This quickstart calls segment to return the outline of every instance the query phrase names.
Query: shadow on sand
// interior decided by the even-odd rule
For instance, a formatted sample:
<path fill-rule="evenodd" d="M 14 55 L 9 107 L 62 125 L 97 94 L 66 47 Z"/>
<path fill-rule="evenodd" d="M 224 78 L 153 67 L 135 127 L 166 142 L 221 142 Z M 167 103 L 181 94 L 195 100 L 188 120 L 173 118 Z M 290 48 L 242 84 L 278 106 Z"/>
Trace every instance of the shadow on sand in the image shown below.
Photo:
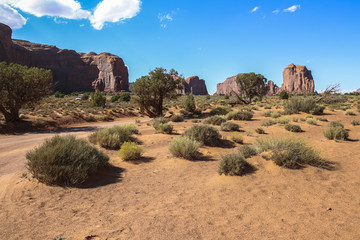
<path fill-rule="evenodd" d="M 126 170 L 112 165 L 109 165 L 108 167 L 100 169 L 100 170 L 89 177 L 85 182 L 78 186 L 78 188 L 85 189 L 87 189 L 99 187 L 113 184 L 121 181 L 122 179 L 121 174 Z"/>

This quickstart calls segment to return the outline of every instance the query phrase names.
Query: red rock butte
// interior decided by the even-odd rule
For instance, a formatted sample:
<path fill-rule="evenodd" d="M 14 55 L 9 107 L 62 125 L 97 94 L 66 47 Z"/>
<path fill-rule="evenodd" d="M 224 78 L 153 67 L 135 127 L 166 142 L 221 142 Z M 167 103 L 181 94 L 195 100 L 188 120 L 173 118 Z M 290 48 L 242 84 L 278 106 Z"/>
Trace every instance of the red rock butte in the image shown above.
<path fill-rule="evenodd" d="M 92 52 L 87 54 L 83 53 L 78 53 L 74 50 L 60 49 L 55 46 L 33 43 L 22 40 L 11 39 L 12 33 L 11 28 L 4 24 L 0 24 L 0 61 L 5 61 L 9 63 L 16 63 L 32 67 L 38 67 L 52 70 L 56 90 L 64 92 L 85 91 L 90 91 L 94 89 L 98 89 L 102 91 L 111 92 L 129 91 L 128 69 L 122 59 L 115 55 L 108 53 L 97 54 Z"/>
<path fill-rule="evenodd" d="M 283 90 L 291 94 L 297 94 L 314 93 L 315 89 L 314 78 L 313 80 L 312 73 L 305 66 L 290 64 L 284 69 L 283 74 L 283 83 L 281 87 L 278 87 L 273 81 L 269 80 L 268 82 L 269 90 L 268 95 L 274 95 L 278 94 Z M 215 95 L 225 94 L 227 95 L 231 95 L 233 91 L 238 92 L 236 81 L 236 77 L 241 74 L 237 75 L 229 78 L 227 78 L 224 82 L 217 85 L 217 90 Z"/>

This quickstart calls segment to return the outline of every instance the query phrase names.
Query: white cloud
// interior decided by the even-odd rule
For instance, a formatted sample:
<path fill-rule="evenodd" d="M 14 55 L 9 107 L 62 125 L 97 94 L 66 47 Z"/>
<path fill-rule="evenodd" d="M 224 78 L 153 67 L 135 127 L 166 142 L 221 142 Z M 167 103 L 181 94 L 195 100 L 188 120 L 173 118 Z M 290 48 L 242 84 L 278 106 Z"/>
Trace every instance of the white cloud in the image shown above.
<path fill-rule="evenodd" d="M 283 10 L 286 12 L 291 12 L 292 13 L 298 10 L 298 8 L 299 10 L 301 6 L 299 5 L 294 5 L 286 9 Z"/>
<path fill-rule="evenodd" d="M 258 6 L 254 7 L 251 11 L 251 13 L 253 13 L 259 10 L 259 7 Z"/>
<path fill-rule="evenodd" d="M 279 9 L 277 9 L 271 12 L 274 14 L 278 14 L 280 12 Z"/>
<path fill-rule="evenodd" d="M 18 29 L 25 25 L 27 21 L 16 9 L 14 9 L 8 5 L 0 1 L 0 22 L 8 25 L 9 26 L 14 29 Z"/>
<path fill-rule="evenodd" d="M 132 18 L 136 16 L 140 11 L 141 0 L 104 0 L 98 4 L 93 14 L 90 18 L 91 23 L 96 30 L 101 30 L 106 22 L 117 22 Z"/>
<path fill-rule="evenodd" d="M 84 10 L 82 9 L 81 5 L 78 1 L 72 0 L 14 0 L 6 0 L 8 4 L 24 12 L 34 15 L 38 17 L 48 16 L 53 17 L 57 17 L 69 19 L 82 19 L 87 18 L 91 15 L 90 11 Z"/>
<path fill-rule="evenodd" d="M 160 25 L 162 28 L 166 28 L 167 26 L 167 22 L 170 22 L 174 20 L 174 17 L 180 9 L 178 8 L 175 10 L 174 10 L 169 13 L 160 13 L 159 12 L 158 17 L 160 24 Z"/>

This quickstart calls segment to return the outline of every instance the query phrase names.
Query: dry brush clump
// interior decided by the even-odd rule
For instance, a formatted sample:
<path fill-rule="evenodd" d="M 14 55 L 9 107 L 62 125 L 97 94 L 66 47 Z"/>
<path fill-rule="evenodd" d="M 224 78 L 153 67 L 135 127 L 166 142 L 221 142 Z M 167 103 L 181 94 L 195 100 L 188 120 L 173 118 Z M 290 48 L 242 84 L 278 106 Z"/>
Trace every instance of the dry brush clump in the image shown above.
<path fill-rule="evenodd" d="M 184 121 L 184 117 L 181 115 L 174 115 L 170 117 L 170 121 L 175 122 L 183 122 Z"/>
<path fill-rule="evenodd" d="M 257 148 L 259 152 L 272 152 L 270 157 L 274 162 L 274 163 L 282 167 L 291 168 L 296 168 L 300 167 L 304 165 L 309 165 L 321 168 L 330 169 L 332 168 L 332 163 L 328 161 L 321 157 L 319 153 L 312 147 L 307 145 L 303 140 L 296 138 L 291 137 L 289 138 L 277 138 L 271 137 L 257 140 Z"/>
<path fill-rule="evenodd" d="M 94 144 L 98 144 L 104 148 L 118 150 L 124 142 L 132 141 L 131 137 L 132 135 L 137 133 L 138 132 L 137 127 L 131 124 L 125 124 L 127 125 L 119 126 L 115 126 L 111 128 L 101 129 L 97 131 L 90 135 L 89 136 L 89 141 Z"/>
<path fill-rule="evenodd" d="M 204 123 L 207 124 L 216 125 L 218 126 L 227 121 L 225 117 L 223 116 L 216 115 L 211 117 L 210 117 L 205 120 Z"/>
<path fill-rule="evenodd" d="M 57 135 L 57 136 L 47 140 L 39 147 L 33 149 L 26 154 L 27 162 L 27 167 L 32 175 L 41 182 L 52 185 L 74 186 L 82 183 L 93 173 L 101 167 L 107 166 L 109 160 L 108 156 L 94 147 L 84 140 L 75 138 L 75 136 L 66 136 L 62 137 Z"/>
<path fill-rule="evenodd" d="M 219 133 L 217 129 L 209 125 L 204 124 L 202 125 L 195 125 L 193 126 L 189 129 L 184 132 L 183 135 L 184 136 L 197 141 L 205 145 L 211 146 L 215 146 L 219 143 L 221 139 L 221 135 Z"/>
<path fill-rule="evenodd" d="M 302 130 L 300 126 L 301 125 L 291 124 L 286 124 L 285 127 L 286 130 L 292 132 L 302 132 Z"/>
<path fill-rule="evenodd" d="M 141 158 L 143 151 L 143 149 L 139 145 L 134 142 L 124 142 L 121 147 L 119 151 L 119 156 L 125 161 L 138 160 Z"/>
<path fill-rule="evenodd" d="M 243 111 L 233 112 L 229 112 L 226 117 L 227 117 L 228 120 L 237 120 L 250 121 L 253 117 L 254 114 L 252 112 L 248 111 L 241 110 Z"/>
<path fill-rule="evenodd" d="M 160 117 L 153 119 L 152 124 L 155 129 L 157 133 L 161 133 L 170 134 L 173 132 L 173 125 L 169 124 L 168 123 L 168 119 L 167 119 L 163 117 Z"/>
<path fill-rule="evenodd" d="M 200 148 L 201 144 L 201 143 L 195 140 L 191 139 L 187 137 L 179 137 L 172 140 L 169 146 L 170 153 L 175 157 L 183 158 L 186 159 L 190 160 L 194 160 L 199 158 L 200 154 L 198 150 Z"/>
<path fill-rule="evenodd" d="M 225 115 L 229 113 L 230 111 L 230 109 L 225 107 L 217 107 L 213 109 L 212 109 L 209 114 L 212 115 Z"/>
<path fill-rule="evenodd" d="M 329 123 L 327 128 L 324 132 L 324 136 L 328 139 L 331 140 L 340 141 L 344 141 L 348 139 L 349 135 L 348 131 L 344 128 L 344 126 L 341 122 L 335 121 Z"/>
<path fill-rule="evenodd" d="M 241 126 L 237 124 L 232 122 L 224 122 L 220 125 L 220 129 L 223 131 L 228 131 L 226 132 L 235 131 L 239 131 L 240 127 Z"/>
<path fill-rule="evenodd" d="M 219 163 L 218 171 L 219 175 L 223 175 L 221 174 L 232 176 L 241 176 L 253 171 L 254 167 L 246 161 L 245 156 L 241 154 L 238 152 L 234 152 L 236 153 L 231 153 L 224 155 L 221 156 L 221 160 Z"/>

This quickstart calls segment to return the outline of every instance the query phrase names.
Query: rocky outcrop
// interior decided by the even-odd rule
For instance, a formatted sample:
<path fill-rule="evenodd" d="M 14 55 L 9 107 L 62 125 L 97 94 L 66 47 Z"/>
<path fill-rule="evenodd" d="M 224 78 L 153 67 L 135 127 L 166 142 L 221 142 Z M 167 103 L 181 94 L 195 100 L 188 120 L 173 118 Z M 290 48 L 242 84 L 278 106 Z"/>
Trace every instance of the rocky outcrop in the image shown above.
<path fill-rule="evenodd" d="M 239 93 L 236 81 L 236 78 L 238 75 L 227 78 L 223 83 L 221 83 L 217 84 L 217 90 L 215 94 L 213 95 L 234 95 L 233 92 Z"/>
<path fill-rule="evenodd" d="M 269 91 L 267 95 L 269 95 L 269 96 L 278 94 L 282 91 L 281 90 L 276 84 L 275 85 L 273 81 L 269 80 L 267 84 L 268 84 L 269 88 Z"/>
<path fill-rule="evenodd" d="M 278 94 L 283 90 L 284 90 L 291 94 L 295 94 L 314 93 L 315 85 L 314 87 L 314 82 L 311 71 L 310 71 L 304 66 L 291 64 L 287 66 L 283 72 L 283 85 L 279 88 L 274 82 L 270 80 L 268 81 L 269 91 L 267 95 L 274 95 Z M 239 93 L 237 88 L 236 77 L 241 74 L 237 75 L 229 78 L 227 78 L 224 82 L 217 85 L 217 90 L 215 95 L 222 95 L 220 94 L 228 95 L 232 95 L 233 92 Z"/>
<path fill-rule="evenodd" d="M 52 70 L 55 84 L 55 89 L 63 92 L 84 91 L 90 91 L 94 88 L 104 91 L 113 92 L 128 91 L 128 70 L 122 59 L 118 56 L 107 53 L 96 54 L 94 53 L 78 53 L 73 50 L 60 49 L 55 46 L 33 43 L 27 41 L 11 39 L 12 30 L 7 26 L 0 23 L 0 61 L 4 61 L 16 63 L 32 67 L 38 67 Z"/>
<path fill-rule="evenodd" d="M 311 71 L 310 71 L 304 66 L 299 65 L 295 65 L 292 63 L 285 68 L 283 72 L 283 83 L 281 89 L 291 94 L 295 94 L 314 93 L 315 87 L 313 77 Z"/>
<path fill-rule="evenodd" d="M 205 82 L 205 80 L 201 79 L 197 76 L 191 76 L 193 77 L 189 77 L 182 83 L 183 89 L 176 92 L 179 94 L 184 94 L 203 95 L 207 95 L 208 93 L 207 88 Z"/>

